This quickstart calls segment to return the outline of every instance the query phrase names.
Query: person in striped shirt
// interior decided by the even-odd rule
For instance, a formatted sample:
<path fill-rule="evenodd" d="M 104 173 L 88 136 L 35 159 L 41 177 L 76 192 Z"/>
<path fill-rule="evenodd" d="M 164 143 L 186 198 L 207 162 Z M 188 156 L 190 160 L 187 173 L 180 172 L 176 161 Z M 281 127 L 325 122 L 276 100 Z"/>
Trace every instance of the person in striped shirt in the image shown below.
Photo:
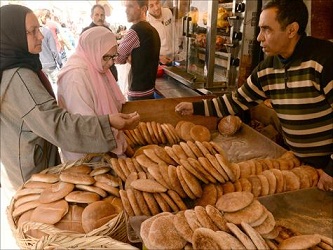
<path fill-rule="evenodd" d="M 318 184 L 319 189 L 333 191 L 333 71 L 333 43 L 305 35 L 308 18 L 308 9 L 302 0 L 272 0 L 263 6 L 259 22 L 260 31 L 257 38 L 266 57 L 254 70 L 248 78 L 246 83 L 233 93 L 227 94 L 208 100 L 193 103 L 187 102 L 180 102 L 174 110 L 182 115 L 191 115 L 191 114 L 222 117 L 230 114 L 234 115 L 251 108 L 269 98 L 279 118 L 283 132 L 285 143 L 294 154 L 303 162 L 319 169 L 320 177 Z"/>

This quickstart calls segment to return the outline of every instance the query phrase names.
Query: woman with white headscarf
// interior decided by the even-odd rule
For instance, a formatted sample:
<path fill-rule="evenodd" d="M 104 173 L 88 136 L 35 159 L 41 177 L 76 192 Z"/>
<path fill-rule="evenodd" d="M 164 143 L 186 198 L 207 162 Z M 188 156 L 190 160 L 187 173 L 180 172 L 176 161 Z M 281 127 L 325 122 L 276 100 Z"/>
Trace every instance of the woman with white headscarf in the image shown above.
<path fill-rule="evenodd" d="M 110 30 L 101 26 L 89 29 L 80 36 L 76 50 L 69 59 L 61 70 L 58 76 L 58 89 L 57 96 L 59 106 L 64 108 L 71 113 L 75 113 L 83 115 L 100 115 L 112 113 L 117 113 L 121 112 L 122 104 L 125 103 L 125 99 L 109 68 L 114 62 L 117 56 L 117 44 L 115 36 Z M 119 156 L 123 155 L 127 146 L 123 132 L 113 128 L 113 133 L 116 139 L 117 147 L 111 152 Z M 73 152 L 62 150 L 61 154 L 63 161 L 76 160 L 83 157 L 83 155 Z"/>

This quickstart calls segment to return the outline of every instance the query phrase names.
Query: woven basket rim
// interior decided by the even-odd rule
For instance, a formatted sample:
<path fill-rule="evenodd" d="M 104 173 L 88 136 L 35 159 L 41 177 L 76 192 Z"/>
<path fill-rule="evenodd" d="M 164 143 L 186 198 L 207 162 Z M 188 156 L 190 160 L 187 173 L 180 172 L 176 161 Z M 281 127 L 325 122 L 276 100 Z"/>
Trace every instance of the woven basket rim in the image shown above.
<path fill-rule="evenodd" d="M 59 229 L 52 225 L 28 221 L 17 227 L 15 219 L 12 215 L 14 208 L 14 196 L 6 210 L 9 225 L 18 245 L 22 249 L 45 249 L 49 246 L 72 249 L 99 249 L 105 247 L 109 249 L 138 249 L 128 243 L 125 212 L 121 211 L 118 215 L 102 226 L 86 234 L 79 233 L 71 231 L 66 231 Z M 107 164 L 109 159 L 105 154 L 89 154 L 77 161 L 69 163 L 63 163 L 53 167 L 47 168 L 39 173 L 59 173 L 71 167 L 84 164 L 92 166 L 96 165 Z M 37 229 L 48 234 L 38 239 L 26 234 L 26 232 L 31 229 Z M 90 162 L 90 160 L 95 157 L 102 157 L 102 161 Z M 18 191 L 24 188 L 24 184 L 17 190 Z"/>

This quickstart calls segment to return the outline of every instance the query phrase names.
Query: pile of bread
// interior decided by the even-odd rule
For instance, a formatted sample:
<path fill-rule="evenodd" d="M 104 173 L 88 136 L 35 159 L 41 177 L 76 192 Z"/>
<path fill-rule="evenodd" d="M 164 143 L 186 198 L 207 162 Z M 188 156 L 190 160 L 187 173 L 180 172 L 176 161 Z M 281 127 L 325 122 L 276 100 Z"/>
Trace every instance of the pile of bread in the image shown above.
<path fill-rule="evenodd" d="M 301 165 L 301 163 L 291 152 L 287 152 L 279 158 L 253 159 L 236 163 L 229 162 L 223 149 L 214 142 L 187 141 L 169 146 L 147 145 L 140 148 L 133 158 L 121 159 L 112 158 L 111 163 L 116 173 L 125 182 L 125 189 L 119 192 L 126 212 L 131 216 L 136 215 L 145 215 L 150 216 L 162 212 L 177 212 L 195 205 L 215 205 L 217 199 L 225 194 L 237 191 L 249 191 L 256 197 L 317 186 L 318 174 L 317 170 L 309 166 Z"/>
<path fill-rule="evenodd" d="M 140 122 L 137 128 L 130 130 L 125 130 L 126 139 L 128 143 L 131 147 L 155 144 L 165 144 L 171 145 L 179 143 L 181 140 L 186 141 L 210 141 L 211 135 L 209 129 L 202 125 L 198 125 L 188 121 L 179 121 L 175 127 L 169 123 L 160 123 L 153 121 L 149 122 Z"/>
<path fill-rule="evenodd" d="M 140 122 L 137 128 L 130 130 L 124 130 L 124 131 L 128 145 L 133 149 L 137 146 L 152 145 L 156 144 L 157 145 L 163 144 L 164 145 L 170 145 L 177 144 L 181 141 L 193 141 L 207 142 L 211 140 L 211 134 L 210 130 L 206 127 L 202 125 L 195 124 L 189 121 L 179 121 L 175 127 L 169 123 L 160 123 L 153 121 L 149 122 Z M 222 135 L 229 136 L 234 134 L 241 128 L 242 122 L 238 116 L 230 115 L 223 118 L 219 121 L 217 129 Z"/>
<path fill-rule="evenodd" d="M 309 166 L 303 166 L 291 152 L 286 153 L 277 159 L 266 158 L 249 160 L 237 163 L 229 161 L 223 148 L 211 140 L 211 134 L 206 127 L 182 120 L 174 127 L 170 124 L 160 124 L 156 122 L 141 122 L 137 129 L 126 131 L 127 141 L 134 147 L 138 147 L 132 157 L 120 158 L 106 158 L 106 162 L 99 164 L 84 164 L 62 169 L 56 173 L 44 173 L 36 174 L 15 194 L 12 215 L 18 227 L 27 221 L 53 225 L 59 229 L 82 233 L 88 233 L 100 227 L 119 214 L 123 210 L 130 216 L 142 215 L 151 216 L 167 213 L 188 214 L 203 213 L 203 208 L 208 213 L 207 209 L 214 211 L 221 205 L 218 201 L 229 194 L 245 191 L 250 193 L 254 197 L 315 186 L 319 180 L 317 170 Z M 261 219 L 271 217 L 266 209 L 256 209 L 263 212 Z M 43 235 L 40 231 L 30 230 L 29 234 L 38 237 Z M 223 220 L 228 218 L 228 211 L 223 211 Z M 229 222 L 239 226 L 239 221 L 234 221 L 230 218 Z M 253 225 L 253 221 L 244 221 L 253 227 L 260 225 Z M 228 227 L 224 227 L 224 231 L 229 232 Z M 258 206 L 258 201 L 252 201 Z M 192 242 L 187 237 L 186 242 Z"/>
<path fill-rule="evenodd" d="M 101 165 L 95 164 L 93 168 L 90 164 L 75 165 L 57 173 L 40 173 L 32 175 L 29 181 L 25 183 L 23 187 L 17 191 L 13 199 L 13 208 L 12 215 L 18 227 L 27 222 L 41 223 L 49 225 L 54 225 L 57 229 L 81 233 L 88 233 L 102 226 L 123 211 L 122 204 L 119 193 L 122 184 L 120 178 L 116 176 L 108 163 Z M 28 230 L 27 234 L 36 238 L 39 238 L 46 234 L 40 230 Z"/>
<path fill-rule="evenodd" d="M 281 226 L 276 226 L 274 216 L 249 192 L 234 192 L 225 195 L 219 199 L 216 205 L 199 206 L 175 213 L 163 212 L 149 218 L 141 224 L 140 235 L 145 246 L 149 249 L 279 249 L 307 249 L 313 247 L 318 247 L 315 249 L 332 249 L 332 239 L 317 234 L 311 235 L 299 235 Z"/>

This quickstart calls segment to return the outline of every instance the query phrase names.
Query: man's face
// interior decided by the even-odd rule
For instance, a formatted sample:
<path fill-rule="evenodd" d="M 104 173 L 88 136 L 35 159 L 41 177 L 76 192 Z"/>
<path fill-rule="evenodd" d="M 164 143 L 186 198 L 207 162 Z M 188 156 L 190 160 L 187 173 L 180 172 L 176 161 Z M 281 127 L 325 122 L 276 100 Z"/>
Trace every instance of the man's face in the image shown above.
<path fill-rule="evenodd" d="M 140 21 L 142 9 L 137 2 L 138 1 L 132 0 L 127 0 L 125 4 L 126 9 L 127 21 L 130 22 L 135 23 L 139 21 Z"/>
<path fill-rule="evenodd" d="M 148 9 L 149 14 L 156 18 L 160 18 L 162 14 L 161 5 L 160 0 L 149 0 Z"/>
<path fill-rule="evenodd" d="M 104 10 L 98 7 L 96 7 L 93 12 L 92 16 L 91 16 L 93 23 L 99 26 L 100 26 L 104 25 L 105 19 L 105 14 Z"/>
<path fill-rule="evenodd" d="M 277 21 L 276 16 L 277 12 L 276 8 L 272 8 L 261 11 L 259 23 L 260 32 L 257 38 L 264 53 L 269 56 L 279 55 L 283 56 L 287 53 L 290 44 L 289 33 L 288 35 L 289 29 L 282 30 L 279 22 Z"/>

